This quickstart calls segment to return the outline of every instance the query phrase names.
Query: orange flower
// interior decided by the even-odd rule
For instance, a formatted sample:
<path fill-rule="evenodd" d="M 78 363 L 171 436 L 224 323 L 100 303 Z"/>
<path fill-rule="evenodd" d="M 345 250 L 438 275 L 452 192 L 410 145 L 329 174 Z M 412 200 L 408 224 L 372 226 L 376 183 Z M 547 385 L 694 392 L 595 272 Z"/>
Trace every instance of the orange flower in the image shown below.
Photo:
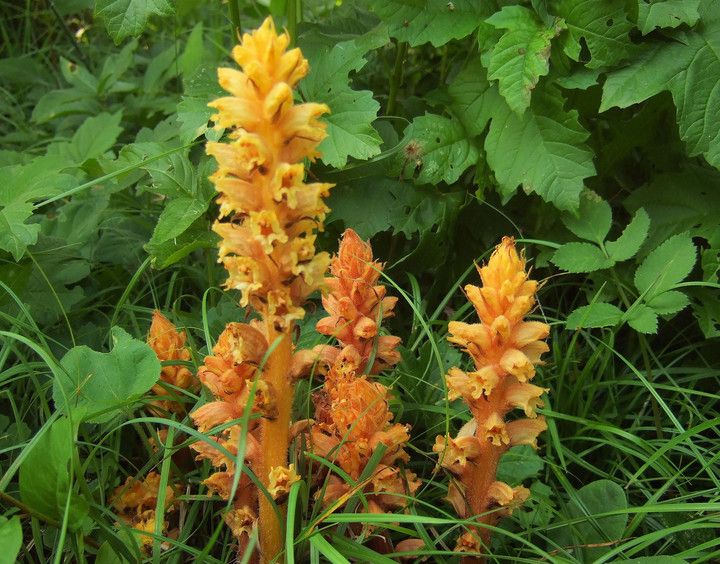
<path fill-rule="evenodd" d="M 153 319 L 147 338 L 148 345 L 154 350 L 159 360 L 164 361 L 180 360 L 185 361 L 191 361 L 190 353 L 186 347 L 186 337 L 185 332 L 177 332 L 175 325 L 162 315 L 160 311 L 154 310 Z M 179 364 L 163 366 L 160 376 L 160 380 L 174 387 L 194 392 L 198 390 L 200 384 L 187 367 Z M 184 406 L 177 401 L 163 400 L 151 401 L 151 405 L 159 407 L 152 412 L 160 415 L 170 412 L 185 414 Z M 158 396 L 168 396 L 172 393 L 179 393 L 168 389 L 156 383 L 151 390 Z"/>
<path fill-rule="evenodd" d="M 467 285 L 465 291 L 480 319 L 480 323 L 450 322 L 448 341 L 462 347 L 474 360 L 475 370 L 466 372 L 456 367 L 451 368 L 446 378 L 449 400 L 463 398 L 474 416 L 455 439 L 438 436 L 433 451 L 440 453 L 442 464 L 459 476 L 460 484 L 452 487 L 449 498 L 461 516 L 467 516 L 467 505 L 480 523 L 493 526 L 529 496 L 529 491 L 522 487 L 514 488 L 495 479 L 498 463 L 502 454 L 512 445 L 528 444 L 537 448 L 537 435 L 547 427 L 543 417 L 537 417 L 536 409 L 544 405 L 541 395 L 548 390 L 529 383 L 535 375 L 535 365 L 540 363 L 540 355 L 549 349 L 542 340 L 549 334 L 549 327 L 545 323 L 522 321 L 533 310 L 538 283 L 528 278 L 524 257 L 515 250 L 514 239 L 506 237 L 493 253 L 487 265 L 477 268 L 483 283 L 482 287 Z M 463 552 L 481 552 L 482 546 L 488 546 L 492 530 L 484 526 L 476 531 L 470 530 L 461 536 L 456 550 Z M 506 422 L 506 415 L 516 407 L 522 408 L 529 418 Z M 459 497 L 461 489 L 465 495 L 465 505 Z M 506 509 L 492 511 L 498 507 Z"/>

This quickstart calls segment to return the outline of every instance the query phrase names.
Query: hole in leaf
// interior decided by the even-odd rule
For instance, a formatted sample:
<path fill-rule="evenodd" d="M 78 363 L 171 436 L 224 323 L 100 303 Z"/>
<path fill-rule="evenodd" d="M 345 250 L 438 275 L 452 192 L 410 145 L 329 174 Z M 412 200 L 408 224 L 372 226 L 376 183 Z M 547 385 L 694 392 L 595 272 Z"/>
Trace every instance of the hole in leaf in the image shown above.
<path fill-rule="evenodd" d="M 606 21 L 607 28 L 612 26 L 614 22 L 612 18 L 611 18 Z"/>
<path fill-rule="evenodd" d="M 438 137 L 437 136 L 435 140 L 438 145 L 441 141 L 442 140 Z"/>

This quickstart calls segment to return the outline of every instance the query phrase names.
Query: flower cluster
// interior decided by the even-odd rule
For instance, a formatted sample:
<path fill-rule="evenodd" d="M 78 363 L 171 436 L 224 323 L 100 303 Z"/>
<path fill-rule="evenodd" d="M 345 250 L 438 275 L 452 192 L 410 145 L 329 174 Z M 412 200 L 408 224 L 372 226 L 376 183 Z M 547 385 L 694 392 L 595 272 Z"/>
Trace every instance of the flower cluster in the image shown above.
<path fill-rule="evenodd" d="M 140 534 L 142 550 L 146 552 L 151 549 L 153 542 L 153 537 L 149 535 L 154 533 L 156 520 L 156 509 L 160 485 L 161 476 L 155 472 L 150 472 L 145 479 L 141 481 L 129 476 L 124 484 L 115 489 L 112 503 L 118 517 L 122 522 L 146 534 Z M 173 488 L 167 485 L 165 495 L 165 516 L 177 509 Z M 169 521 L 164 521 L 162 527 L 163 535 L 168 535 Z M 178 532 L 176 530 L 171 536 Z"/>
<path fill-rule="evenodd" d="M 192 358 L 186 346 L 186 339 L 185 332 L 178 332 L 175 325 L 171 322 L 156 309 L 153 315 L 153 320 L 147 338 L 148 345 L 154 350 L 159 360 L 164 361 L 188 361 Z M 195 392 L 199 389 L 199 382 L 185 365 L 163 365 L 159 379 L 173 388 Z M 184 405 L 177 401 L 169 400 L 156 400 L 150 403 L 155 407 L 154 412 L 160 415 L 170 413 L 185 414 Z M 158 383 L 152 387 L 152 392 L 159 396 L 168 396 L 181 393 L 163 386 Z"/>
<path fill-rule="evenodd" d="M 233 96 L 216 99 L 210 105 L 219 111 L 214 117 L 216 128 L 230 128 L 230 143 L 208 143 L 206 152 L 216 158 L 219 168 L 211 178 L 220 194 L 220 219 L 212 228 L 222 237 L 219 256 L 229 273 L 225 286 L 242 291 L 241 306 L 251 305 L 267 322 L 271 320 L 278 328 L 286 328 L 291 321 L 303 317 L 302 303 L 311 292 L 320 287 L 329 262 L 327 253 L 316 254 L 314 229 L 321 229 L 327 209 L 322 199 L 333 185 L 322 183 L 305 184 L 302 159 L 318 157 L 316 147 L 326 135 L 325 126 L 316 118 L 329 111 L 326 105 L 310 103 L 294 105 L 293 90 L 308 71 L 308 66 L 299 49 L 286 50 L 290 39 L 287 34 L 276 34 L 272 20 L 268 18 L 259 29 L 243 36 L 242 43 L 233 49 L 232 56 L 244 70 L 225 68 L 218 69 L 220 85 Z"/>
<path fill-rule="evenodd" d="M 469 405 L 473 419 L 461 429 L 456 438 L 437 436 L 434 451 L 440 453 L 440 463 L 459 478 L 450 488 L 449 499 L 462 518 L 477 514 L 479 523 L 493 526 L 529 496 L 529 491 L 522 486 L 514 488 L 495 479 L 499 458 L 510 446 L 526 444 L 537 448 L 537 436 L 547 428 L 544 417 L 536 415 L 536 409 L 544 405 L 540 397 L 546 390 L 530 383 L 541 355 L 550 349 L 542 340 L 549 334 L 549 326 L 540 322 L 522 320 L 534 307 L 538 283 L 528 278 L 524 256 L 518 255 L 513 238 L 504 238 L 485 267 L 477 267 L 484 286 L 466 285 L 465 291 L 480 319 L 480 323 L 450 322 L 448 340 L 470 354 L 474 362 L 474 370 L 466 372 L 454 366 L 446 377 L 449 400 L 461 398 Z M 491 529 L 482 526 L 479 531 L 468 531 L 460 539 L 457 550 L 481 553 L 490 541 Z M 506 416 L 515 408 L 522 408 L 527 418 L 506 421 Z"/>

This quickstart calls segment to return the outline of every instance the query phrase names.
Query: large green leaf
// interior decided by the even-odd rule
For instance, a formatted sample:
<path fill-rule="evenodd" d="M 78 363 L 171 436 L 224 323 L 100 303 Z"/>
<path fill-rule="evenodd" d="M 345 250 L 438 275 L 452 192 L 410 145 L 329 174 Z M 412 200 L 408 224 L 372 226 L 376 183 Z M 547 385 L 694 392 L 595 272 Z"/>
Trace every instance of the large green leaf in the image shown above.
<path fill-rule="evenodd" d="M 429 42 L 438 48 L 453 39 L 459 39 L 471 34 L 492 12 L 489 3 L 466 0 L 458 0 L 451 2 L 444 0 L 370 0 L 371 8 L 389 25 L 390 36 L 407 42 L 414 47 Z"/>
<path fill-rule="evenodd" d="M 564 50 L 569 57 L 577 61 L 581 60 L 582 40 L 584 41 L 590 54 L 590 60 L 585 64 L 590 68 L 614 65 L 629 55 L 633 46 L 628 34 L 633 27 L 626 17 L 624 0 L 605 0 L 601 2 L 594 0 L 551 0 L 549 10 L 565 20 L 568 32 L 563 35 Z"/>
<path fill-rule="evenodd" d="M 535 91 L 531 106 L 520 120 L 502 100 L 493 106 L 493 116 L 485 144 L 487 159 L 494 172 L 504 198 L 508 199 L 515 194 L 517 188 L 520 184 L 525 192 L 534 192 L 560 209 L 574 211 L 578 209 L 584 179 L 594 175 L 593 154 L 584 143 L 590 134 L 579 124 L 577 111 L 565 111 L 563 107 L 564 99 L 557 89 L 549 85 Z"/>
<path fill-rule="evenodd" d="M 0 564 L 14 564 L 23 542 L 22 528 L 19 515 L 16 515 L 9 519 L 0 515 L 0 545 L 3 549 L 0 553 Z"/>
<path fill-rule="evenodd" d="M 608 268 L 615 263 L 607 257 L 600 247 L 589 243 L 576 242 L 572 242 L 564 245 L 557 249 L 551 260 L 558 267 L 569 272 L 578 273 L 586 273 Z"/>
<path fill-rule="evenodd" d="M 412 133 L 413 141 L 419 145 L 419 155 L 415 161 L 406 164 L 404 153 L 397 154 L 396 166 L 402 174 L 404 168 L 405 175 L 411 174 L 418 167 L 419 172 L 414 181 L 419 184 L 437 184 L 444 181 L 450 184 L 456 181 L 465 170 L 476 163 L 479 155 L 475 142 L 468 138 L 466 131 L 459 121 L 433 114 L 427 114 L 415 118 L 405 132 L 406 137 Z"/>
<path fill-rule="evenodd" d="M 540 78 L 549 72 L 549 62 L 551 47 L 551 39 L 560 33 L 564 28 L 564 23 L 560 20 L 549 28 L 542 24 L 532 10 L 521 6 L 506 6 L 485 21 L 497 28 L 506 30 L 498 42 L 483 57 L 483 62 L 487 61 L 489 79 L 498 80 L 500 92 L 512 110 L 521 116 L 530 105 L 531 93 Z"/>
<path fill-rule="evenodd" d="M 720 78 L 720 11 L 717 4 L 705 2 L 700 5 L 701 19 L 695 30 L 684 34 L 682 42 L 655 41 L 644 45 L 642 50 L 632 58 L 628 67 L 611 73 L 605 83 L 600 111 L 616 106 L 625 107 L 641 102 L 665 89 L 671 91 L 677 110 L 677 119 L 682 139 L 686 142 L 691 156 L 702 154 L 715 168 L 720 168 L 720 121 L 715 118 L 720 111 L 720 97 L 716 86 Z"/>
<path fill-rule="evenodd" d="M 383 45 L 388 41 L 387 28 L 383 24 L 354 39 L 337 44 L 331 49 L 322 51 L 310 60 L 311 72 L 300 84 L 300 89 L 305 99 L 319 103 L 327 103 L 332 113 L 321 118 L 328 125 L 327 130 L 328 136 L 319 146 L 323 162 L 334 167 L 344 167 L 349 156 L 364 160 L 380 153 L 381 138 L 372 125 L 381 106 L 374 100 L 371 91 L 353 91 L 349 85 L 349 74 L 360 70 L 366 63 L 364 56 L 368 51 Z"/>
<path fill-rule="evenodd" d="M 619 238 L 615 241 L 608 242 L 605 246 L 609 256 L 614 261 L 624 261 L 636 255 L 645 240 L 647 236 L 650 224 L 650 220 L 646 211 L 642 208 L 640 208 Z"/>
<path fill-rule="evenodd" d="M 698 8 L 701 0 L 653 0 L 649 2 L 643 0 L 639 0 L 637 4 L 638 10 L 637 26 L 641 31 L 643 35 L 650 33 L 656 28 L 675 28 L 683 24 L 691 26 L 695 25 L 699 18 Z"/>
<path fill-rule="evenodd" d="M 79 165 L 83 164 L 87 159 L 99 157 L 112 147 L 122 131 L 120 124 L 122 113 L 109 114 L 104 112 L 96 116 L 86 119 L 73 136 L 68 149 L 68 154 L 74 164 Z"/>
<path fill-rule="evenodd" d="M 498 103 L 502 103 L 497 89 L 487 80 L 487 73 L 479 57 L 474 57 L 469 63 L 454 79 L 448 88 L 448 93 L 451 99 L 450 108 L 453 114 L 457 116 L 468 134 L 472 136 L 478 136 L 483 132 L 492 116 L 492 110 Z"/>
<path fill-rule="evenodd" d="M 115 44 L 119 44 L 122 40 L 130 36 L 138 36 L 144 29 L 152 15 L 167 16 L 174 14 L 173 3 L 169 0 L 96 0 L 95 15 L 101 17 L 104 21 L 107 29 Z"/>
<path fill-rule="evenodd" d="M 612 225 L 612 212 L 609 204 L 596 193 L 590 190 L 584 190 L 580 196 L 579 201 L 579 206 L 577 214 L 570 213 L 566 212 L 561 215 L 561 219 L 564 225 L 573 233 L 578 237 L 597 244 L 601 244 L 605 239 Z"/>
<path fill-rule="evenodd" d="M 144 342 L 134 339 L 120 327 L 114 327 L 112 331 L 114 347 L 109 353 L 101 353 L 84 346 L 73 347 L 60 361 L 64 371 L 58 374 L 53 384 L 53 398 L 58 411 L 66 412 L 73 407 L 87 407 L 86 421 L 97 423 L 107 421 L 113 417 L 115 410 L 132 402 L 148 391 L 159 378 L 161 365 L 154 351 Z"/>
<path fill-rule="evenodd" d="M 624 313 L 619 308 L 611 304 L 602 302 L 598 302 L 578 308 L 569 315 L 566 321 L 566 328 L 573 330 L 581 328 L 595 328 L 615 326 L 621 319 Z"/>
<path fill-rule="evenodd" d="M 89 510 L 88 502 L 71 489 L 71 477 L 68 467 L 74 447 L 74 436 L 69 420 L 63 417 L 53 422 L 50 428 L 38 439 L 32 441 L 29 450 L 19 469 L 19 484 L 22 501 L 34 510 L 55 520 L 62 520 L 66 507 L 69 502 L 69 512 L 68 527 L 74 531 L 81 526 Z"/>

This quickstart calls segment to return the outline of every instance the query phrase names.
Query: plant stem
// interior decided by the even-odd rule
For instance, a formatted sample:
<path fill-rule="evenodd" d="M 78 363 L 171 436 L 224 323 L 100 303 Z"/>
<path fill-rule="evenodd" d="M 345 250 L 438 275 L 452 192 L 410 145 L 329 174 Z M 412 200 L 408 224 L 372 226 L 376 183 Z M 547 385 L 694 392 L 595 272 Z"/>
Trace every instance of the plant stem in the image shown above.
<path fill-rule="evenodd" d="M 288 372 L 292 351 L 291 336 L 293 327 L 291 326 L 286 333 L 276 331 L 272 324 L 268 322 L 268 342 L 273 343 L 279 337 L 280 341 L 271 354 L 266 364 L 264 378 L 274 391 L 277 402 L 278 414 L 275 419 L 264 418 L 261 427 L 261 445 L 262 453 L 259 479 L 268 488 L 270 471 L 275 467 L 288 467 L 289 430 L 294 388 L 288 380 Z M 284 523 L 278 520 L 272 500 L 261 495 L 259 501 L 259 525 L 261 558 L 265 561 L 273 561 L 283 550 L 283 533 Z M 281 516 L 285 516 L 285 508 L 280 506 Z"/>
<path fill-rule="evenodd" d="M 399 87 L 403 79 L 403 66 L 408 46 L 407 42 L 399 42 L 397 48 L 397 53 L 393 75 L 392 74 L 390 85 L 388 100 L 386 110 L 386 116 L 394 115 L 396 108 L 396 103 Z"/>
<path fill-rule="evenodd" d="M 296 43 L 297 35 L 298 9 L 298 0 L 287 0 L 286 11 L 287 15 L 288 27 L 288 32 L 290 36 L 290 47 L 295 47 Z"/>
<path fill-rule="evenodd" d="M 241 30 L 240 9 L 239 4 L 240 0 L 228 0 L 228 4 L 229 16 L 231 22 L 233 35 L 232 40 L 232 44 L 233 46 L 238 42 L 241 35 Z"/>

